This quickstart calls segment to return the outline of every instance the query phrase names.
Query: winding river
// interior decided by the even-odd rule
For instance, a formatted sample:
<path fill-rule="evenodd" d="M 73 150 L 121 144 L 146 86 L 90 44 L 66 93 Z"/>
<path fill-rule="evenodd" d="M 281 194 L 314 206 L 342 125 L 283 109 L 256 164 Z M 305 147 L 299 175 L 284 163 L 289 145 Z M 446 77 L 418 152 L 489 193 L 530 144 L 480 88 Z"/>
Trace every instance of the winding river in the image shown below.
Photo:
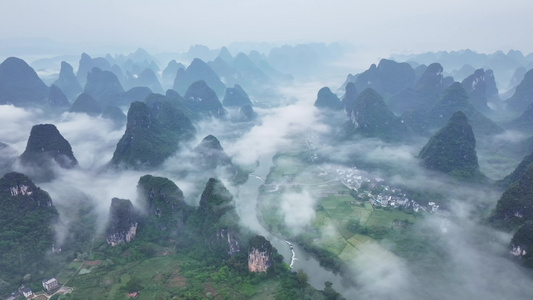
<path fill-rule="evenodd" d="M 310 285 L 317 289 L 322 290 L 326 281 L 333 283 L 333 288 L 347 298 L 348 298 L 356 292 L 353 286 L 341 276 L 334 273 L 320 266 L 319 261 L 312 255 L 307 252 L 298 245 L 279 236 L 273 234 L 269 232 L 262 226 L 257 218 L 256 208 L 259 194 L 259 187 L 264 183 L 262 178 L 266 178 L 272 164 L 272 157 L 262 157 L 259 162 L 259 166 L 252 176 L 250 175 L 248 181 L 240 187 L 238 192 L 239 204 L 239 213 L 244 224 L 259 234 L 265 236 L 284 258 L 285 262 L 290 265 L 294 271 L 303 270 L 308 276 L 308 281 Z"/>

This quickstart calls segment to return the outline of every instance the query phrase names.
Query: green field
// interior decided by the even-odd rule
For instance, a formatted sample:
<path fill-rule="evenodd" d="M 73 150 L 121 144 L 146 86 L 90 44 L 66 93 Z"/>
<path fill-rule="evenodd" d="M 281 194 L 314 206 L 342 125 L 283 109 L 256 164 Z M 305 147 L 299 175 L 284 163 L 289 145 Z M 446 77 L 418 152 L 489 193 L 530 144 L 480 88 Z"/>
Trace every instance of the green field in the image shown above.
<path fill-rule="evenodd" d="M 369 201 L 362 202 L 353 198 L 350 194 L 350 190 L 346 186 L 330 177 L 318 175 L 322 172 L 317 166 L 308 164 L 302 161 L 303 154 L 293 153 L 277 154 L 274 160 L 274 165 L 268 177 L 270 181 L 270 186 L 277 185 L 278 189 L 274 192 L 261 192 L 258 208 L 262 222 L 272 231 L 281 233 L 288 236 L 292 234 L 284 224 L 284 218 L 280 211 L 280 207 L 284 193 L 306 190 L 316 199 L 316 214 L 310 225 L 309 231 L 304 234 L 312 239 L 314 244 L 325 250 L 334 254 L 344 261 L 348 261 L 359 255 L 365 254 L 365 245 L 371 244 L 378 246 L 377 241 L 363 233 L 378 230 L 389 230 L 393 228 L 394 222 L 399 220 L 414 223 L 417 217 L 412 214 L 408 214 L 393 208 L 374 208 Z M 347 222 L 356 220 L 364 232 L 355 233 L 347 228 Z M 292 185 L 287 184 L 288 179 L 293 183 Z M 294 184 L 297 183 L 297 190 Z"/>

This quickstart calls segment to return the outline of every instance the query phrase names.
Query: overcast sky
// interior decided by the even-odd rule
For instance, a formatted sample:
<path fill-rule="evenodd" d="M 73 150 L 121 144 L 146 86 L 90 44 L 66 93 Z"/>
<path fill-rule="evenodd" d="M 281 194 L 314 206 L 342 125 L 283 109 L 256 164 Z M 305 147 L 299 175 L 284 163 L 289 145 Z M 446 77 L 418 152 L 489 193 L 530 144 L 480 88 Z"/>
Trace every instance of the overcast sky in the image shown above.
<path fill-rule="evenodd" d="M 480 52 L 491 53 L 499 49 L 506 51 L 513 49 L 521 50 L 525 54 L 533 52 L 533 40 L 530 35 L 533 31 L 533 1 L 527 0 L 453 0 L 443 1 L 411 0 L 407 1 L 395 0 L 352 1 L 344 0 L 271 0 L 267 1 L 251 0 L 228 0 L 224 1 L 206 0 L 93 0 L 89 1 L 61 0 L 36 1 L 32 0 L 4 0 L 0 12 L 0 39 L 47 37 L 61 44 L 80 46 L 80 50 L 98 46 L 111 47 L 142 47 L 150 51 L 182 51 L 194 44 L 202 44 L 214 48 L 236 41 L 286 43 L 347 41 L 361 49 L 384 52 L 407 53 L 435 50 L 456 50 L 468 48 Z"/>

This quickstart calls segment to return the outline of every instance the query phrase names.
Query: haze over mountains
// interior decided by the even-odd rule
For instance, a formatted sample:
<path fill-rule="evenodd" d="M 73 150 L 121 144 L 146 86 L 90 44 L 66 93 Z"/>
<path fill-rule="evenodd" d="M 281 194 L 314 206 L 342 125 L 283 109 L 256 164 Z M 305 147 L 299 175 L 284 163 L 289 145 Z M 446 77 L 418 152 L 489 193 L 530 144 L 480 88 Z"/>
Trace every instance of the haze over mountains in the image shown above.
<path fill-rule="evenodd" d="M 0 228 L 1 246 L 10 251 L 0 254 L 0 296 L 24 284 L 33 285 L 44 277 L 60 276 L 74 258 L 106 264 L 91 271 L 103 282 L 130 263 L 158 259 L 198 259 L 183 264 L 183 273 L 169 273 L 167 278 L 188 277 L 177 285 L 157 277 L 156 286 L 173 296 L 206 295 L 208 287 L 193 288 L 194 272 L 207 272 L 216 292 L 226 291 L 227 285 L 238 286 L 236 297 L 265 296 L 262 281 L 273 285 L 277 297 L 326 299 L 337 290 L 346 298 L 387 299 L 400 293 L 404 299 L 491 298 L 527 298 L 533 291 L 530 256 L 533 215 L 531 210 L 533 134 L 532 56 L 516 51 L 483 54 L 468 50 L 403 56 L 395 55 L 348 74 L 349 48 L 339 43 L 311 43 L 235 52 L 236 46 L 213 49 L 197 45 L 182 53 L 151 54 L 141 48 L 130 54 L 79 54 L 74 62 L 61 56 L 29 62 L 13 56 L 0 63 L 0 168 L 2 172 L 0 199 L 5 226 Z M 305 257 L 284 257 L 287 264 L 295 263 L 303 272 L 288 273 L 273 245 L 277 236 L 283 236 L 282 245 L 288 253 L 302 246 Z M 330 267 L 353 283 L 345 286 L 321 278 L 311 282 Z M 73 284 L 80 292 L 93 293 L 95 287 L 81 282 L 89 278 L 73 272 Z M 43 233 L 36 247 L 30 249 L 18 237 Z M 12 250 L 34 257 L 24 265 Z M 22 214 L 29 216 L 21 226 L 14 226 Z M 113 279 L 117 291 L 127 284 Z M 31 230 L 38 223 L 44 224 L 37 233 Z M 141 283 L 147 294 L 154 292 Z M 496 285 L 510 287 L 498 291 Z"/>

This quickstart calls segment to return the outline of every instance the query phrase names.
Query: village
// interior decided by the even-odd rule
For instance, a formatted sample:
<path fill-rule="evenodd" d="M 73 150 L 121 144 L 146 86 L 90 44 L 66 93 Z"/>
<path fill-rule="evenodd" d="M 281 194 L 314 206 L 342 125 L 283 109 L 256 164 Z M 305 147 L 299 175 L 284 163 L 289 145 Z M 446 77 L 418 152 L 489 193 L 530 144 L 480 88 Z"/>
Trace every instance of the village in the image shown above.
<path fill-rule="evenodd" d="M 42 280 L 42 285 L 43 291 L 34 293 L 31 288 L 27 287 L 23 285 L 16 291 L 12 292 L 10 296 L 4 299 L 7 300 L 14 300 L 19 299 L 23 297 L 27 299 L 44 300 L 49 299 L 56 294 L 66 294 L 72 292 L 72 288 L 67 287 L 62 284 L 55 278 L 51 278 Z"/>

